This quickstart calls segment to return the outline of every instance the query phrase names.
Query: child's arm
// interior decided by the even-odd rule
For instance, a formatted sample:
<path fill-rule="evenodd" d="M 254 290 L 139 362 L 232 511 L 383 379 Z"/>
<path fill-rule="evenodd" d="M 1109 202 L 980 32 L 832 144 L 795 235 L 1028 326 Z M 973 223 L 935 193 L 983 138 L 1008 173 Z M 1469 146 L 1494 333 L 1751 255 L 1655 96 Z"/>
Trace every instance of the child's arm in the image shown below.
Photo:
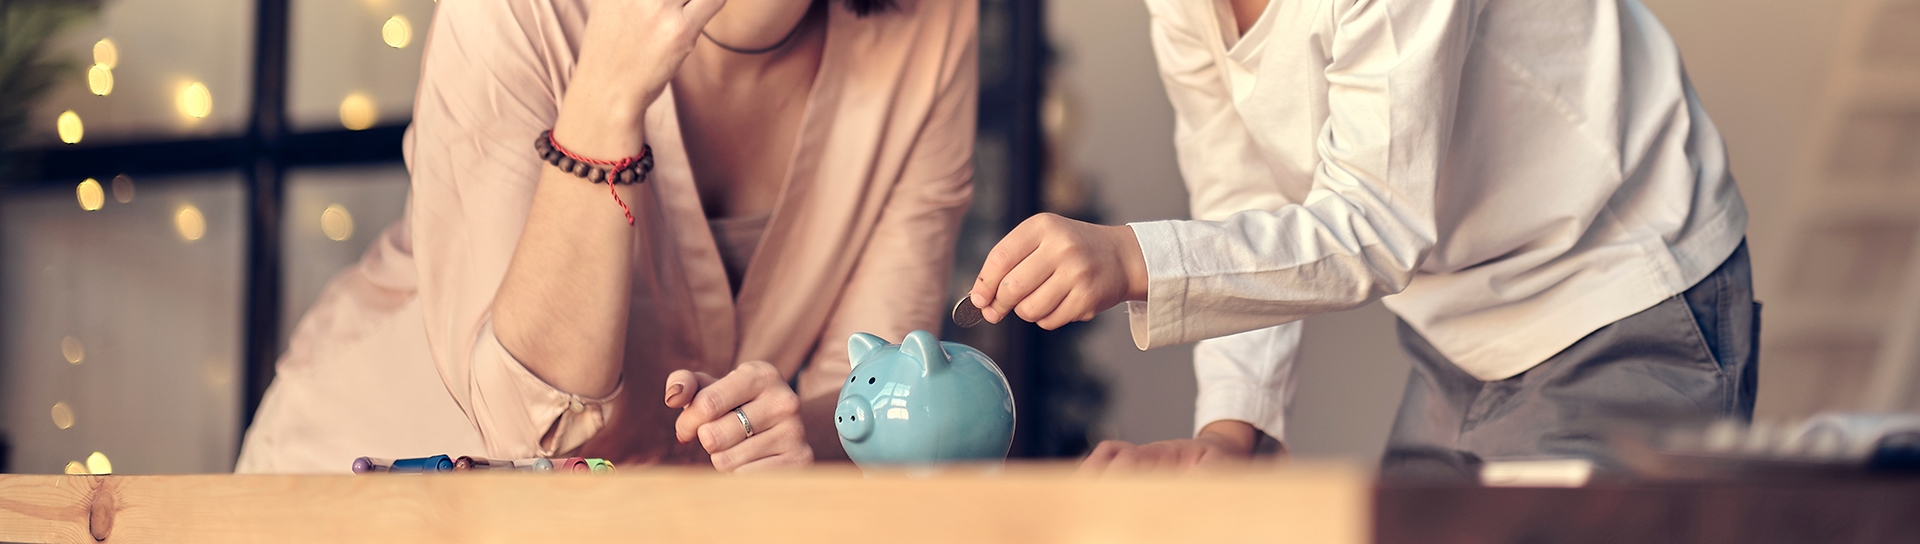
<path fill-rule="evenodd" d="M 1186 342 L 1273 326 L 1315 314 L 1348 309 L 1404 289 L 1438 238 L 1435 196 L 1451 133 L 1462 65 L 1472 35 L 1477 3 L 1470 0 L 1383 0 L 1357 3 L 1336 14 L 1338 28 L 1330 43 L 1331 60 L 1325 71 L 1329 116 L 1317 146 L 1320 160 L 1309 195 L 1301 202 L 1272 210 L 1246 210 L 1221 221 L 1164 221 L 1132 224 L 1136 240 L 1123 240 L 1123 231 L 1042 215 L 1026 222 L 995 247 L 973 288 L 973 301 L 992 322 L 1012 313 L 1050 327 L 1086 318 L 1122 300 L 1147 300 L 1130 308 L 1136 344 L 1143 348 Z"/>

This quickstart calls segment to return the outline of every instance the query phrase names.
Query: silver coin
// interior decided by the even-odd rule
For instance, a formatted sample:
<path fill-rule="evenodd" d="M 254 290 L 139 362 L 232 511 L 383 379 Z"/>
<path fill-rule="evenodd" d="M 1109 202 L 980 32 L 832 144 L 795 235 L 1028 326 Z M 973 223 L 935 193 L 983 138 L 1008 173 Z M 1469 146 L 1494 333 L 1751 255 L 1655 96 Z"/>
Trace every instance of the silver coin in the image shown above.
<path fill-rule="evenodd" d="M 952 321 L 958 326 L 964 328 L 969 328 L 979 325 L 985 321 L 980 309 L 971 303 L 970 295 L 961 297 L 956 303 L 951 314 Z"/>

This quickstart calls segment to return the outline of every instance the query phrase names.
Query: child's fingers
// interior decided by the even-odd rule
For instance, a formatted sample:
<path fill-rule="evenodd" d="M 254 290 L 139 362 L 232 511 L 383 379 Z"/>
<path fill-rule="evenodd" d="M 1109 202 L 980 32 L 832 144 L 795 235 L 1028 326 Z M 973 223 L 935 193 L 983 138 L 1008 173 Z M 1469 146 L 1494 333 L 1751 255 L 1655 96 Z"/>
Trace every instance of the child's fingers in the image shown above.
<path fill-rule="evenodd" d="M 1131 446 L 1116 453 L 1113 459 L 1109 464 L 1105 474 L 1110 475 L 1130 473 L 1139 471 L 1141 462 L 1140 453 L 1137 447 Z"/>
<path fill-rule="evenodd" d="M 983 309 L 994 303 L 1000 284 L 1005 276 L 1037 249 L 1043 238 L 1038 229 L 1030 227 L 1032 218 L 1017 227 L 995 245 L 985 260 L 970 293 L 975 306 Z"/>
<path fill-rule="evenodd" d="M 1048 281 L 1057 267 L 1056 259 L 1042 252 L 1034 252 L 1001 279 L 992 303 L 988 306 L 982 308 L 982 315 L 990 322 L 999 323 L 1014 312 L 1014 308 Z"/>
<path fill-rule="evenodd" d="M 1056 306 L 1040 319 L 1034 322 L 1043 329 L 1054 330 L 1076 321 L 1089 321 L 1100 309 L 1094 307 L 1094 303 L 1090 301 L 1089 289 L 1076 286 L 1064 296 Z M 1049 286 L 1054 282 L 1050 279 Z"/>
<path fill-rule="evenodd" d="M 1098 444 L 1083 462 L 1077 471 L 1077 475 L 1085 477 L 1098 476 L 1105 472 L 1117 453 L 1124 449 L 1132 446 L 1128 443 L 1116 440 L 1105 440 Z"/>
<path fill-rule="evenodd" d="M 1013 309 L 1014 314 L 1030 322 L 1038 323 L 1052 314 L 1070 294 L 1077 287 L 1061 274 L 1054 274 L 1020 301 Z"/>

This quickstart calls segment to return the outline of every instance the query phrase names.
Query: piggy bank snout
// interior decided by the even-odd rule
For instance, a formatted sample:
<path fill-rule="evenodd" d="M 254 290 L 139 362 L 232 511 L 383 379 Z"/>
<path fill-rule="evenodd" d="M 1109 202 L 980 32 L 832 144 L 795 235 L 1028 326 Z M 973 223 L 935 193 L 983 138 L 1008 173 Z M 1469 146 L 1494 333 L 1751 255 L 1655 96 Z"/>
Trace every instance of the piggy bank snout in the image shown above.
<path fill-rule="evenodd" d="M 873 431 L 874 423 L 867 399 L 860 395 L 849 395 L 841 400 L 835 411 L 835 425 L 839 435 L 844 439 L 853 442 L 860 442 L 867 438 Z"/>

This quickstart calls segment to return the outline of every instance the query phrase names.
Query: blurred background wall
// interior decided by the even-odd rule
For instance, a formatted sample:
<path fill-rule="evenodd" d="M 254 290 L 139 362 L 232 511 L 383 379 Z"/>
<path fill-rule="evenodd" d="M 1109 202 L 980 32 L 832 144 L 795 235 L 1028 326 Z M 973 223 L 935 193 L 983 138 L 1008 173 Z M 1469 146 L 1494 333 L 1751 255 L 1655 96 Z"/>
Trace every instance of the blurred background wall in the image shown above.
<path fill-rule="evenodd" d="M 1759 413 L 1762 418 L 1792 418 L 1821 410 L 1914 408 L 1915 337 L 1920 337 L 1920 324 L 1912 314 L 1920 303 L 1920 268 L 1913 249 L 1920 206 L 1920 82 L 1920 3 L 1909 0 L 1646 0 L 1675 38 L 1700 97 L 1728 143 L 1734 171 L 1751 213 L 1750 241 L 1759 299 L 1766 302 Z M 1050 36 L 1059 52 L 1056 86 L 1076 111 L 1065 160 L 1093 181 L 1112 222 L 1186 218 L 1187 208 L 1171 147 L 1172 113 L 1152 62 L 1147 11 L 1140 1 L 1052 0 L 1048 9 Z M 1377 304 L 1307 320 L 1297 398 L 1288 423 L 1289 446 L 1298 454 L 1377 459 L 1409 370 L 1394 337 L 1392 317 Z M 1182 437 L 1192 432 L 1193 382 L 1190 345 L 1140 352 L 1132 349 L 1123 313 L 1109 312 L 1099 318 L 1083 346 L 1113 389 L 1103 435 L 1137 442 Z"/>

